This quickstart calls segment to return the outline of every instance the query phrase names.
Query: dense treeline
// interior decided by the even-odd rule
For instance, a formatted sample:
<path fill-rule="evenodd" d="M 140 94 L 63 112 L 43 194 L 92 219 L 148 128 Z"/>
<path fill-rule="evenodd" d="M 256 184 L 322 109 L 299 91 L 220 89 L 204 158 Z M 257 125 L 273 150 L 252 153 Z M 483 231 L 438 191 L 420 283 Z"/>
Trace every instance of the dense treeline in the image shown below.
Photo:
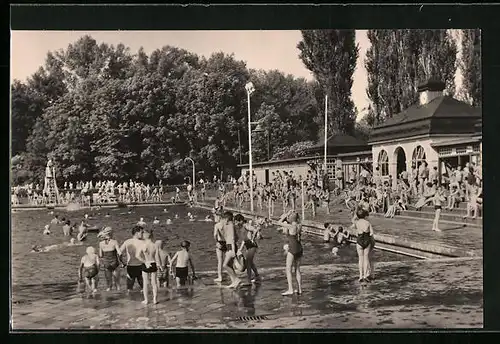
<path fill-rule="evenodd" d="M 244 86 L 250 79 L 255 85 L 256 91 L 251 97 L 252 120 L 261 122 L 265 132 L 253 133 L 254 160 L 259 161 L 268 159 L 268 138 L 270 155 L 279 157 L 287 147 L 305 142 L 316 141 L 322 114 L 316 99 L 317 84 L 275 71 L 249 70 L 243 62 L 223 53 L 215 53 L 207 59 L 182 49 L 166 46 L 147 55 L 142 49 L 133 55 L 124 45 L 98 44 L 92 37 L 84 36 L 65 50 L 48 53 L 45 64 L 24 83 L 15 80 L 12 86 L 12 145 L 13 183 L 42 180 L 47 157 L 52 158 L 57 164 L 59 177 L 69 181 L 103 178 L 122 179 L 132 178 L 146 182 L 157 182 L 160 178 L 167 182 L 176 182 L 189 173 L 191 166 L 182 161 L 186 157 L 194 158 L 198 170 L 203 169 L 206 174 L 234 173 L 241 157 L 243 163 L 248 161 L 248 139 L 246 95 Z"/>

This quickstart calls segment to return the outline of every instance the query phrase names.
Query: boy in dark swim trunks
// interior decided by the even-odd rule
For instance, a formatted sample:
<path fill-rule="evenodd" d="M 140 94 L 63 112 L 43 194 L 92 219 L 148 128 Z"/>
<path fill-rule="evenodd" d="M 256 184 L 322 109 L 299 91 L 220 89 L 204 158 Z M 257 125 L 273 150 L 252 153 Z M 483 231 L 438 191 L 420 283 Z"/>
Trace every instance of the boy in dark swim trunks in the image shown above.
<path fill-rule="evenodd" d="M 84 276 L 85 279 L 86 287 L 86 291 L 91 291 L 95 293 L 98 290 L 96 289 L 97 283 L 97 276 L 99 272 L 99 259 L 93 247 L 88 247 L 86 250 L 86 255 L 82 257 L 78 273 L 79 273 L 79 281 L 82 282 Z"/>
<path fill-rule="evenodd" d="M 157 245 L 160 261 L 160 269 L 157 274 L 158 278 L 158 286 L 169 287 L 169 276 L 168 276 L 170 269 L 170 264 L 171 258 L 167 251 L 166 252 L 166 247 L 165 242 L 161 240 L 158 240 L 154 243 Z"/>
<path fill-rule="evenodd" d="M 184 240 L 181 244 L 182 249 L 179 251 L 177 251 L 171 260 L 171 269 L 174 265 L 175 260 L 175 272 L 177 287 L 185 286 L 188 276 L 188 266 L 192 267 L 191 268 L 192 274 L 192 278 L 196 279 L 194 265 L 189 254 L 190 242 Z"/>

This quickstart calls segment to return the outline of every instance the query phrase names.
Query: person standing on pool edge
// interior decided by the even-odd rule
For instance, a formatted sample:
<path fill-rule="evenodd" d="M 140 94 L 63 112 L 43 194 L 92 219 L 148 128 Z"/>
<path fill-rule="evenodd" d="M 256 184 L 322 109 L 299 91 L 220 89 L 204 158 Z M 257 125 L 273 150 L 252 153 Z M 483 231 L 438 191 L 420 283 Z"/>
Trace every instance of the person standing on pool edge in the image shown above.
<path fill-rule="evenodd" d="M 227 211 L 223 213 L 222 222 L 224 230 L 224 239 L 225 237 L 227 251 L 226 252 L 224 261 L 223 266 L 226 271 L 231 279 L 231 283 L 227 288 L 235 288 L 242 282 L 237 276 L 232 266 L 232 264 L 236 255 L 238 247 L 237 246 L 237 239 L 235 229 L 233 223 L 233 215 L 231 211 Z"/>
<path fill-rule="evenodd" d="M 136 225 L 132 229 L 132 237 L 124 242 L 120 248 L 120 252 L 125 252 L 127 255 L 126 265 L 127 271 L 127 292 L 130 292 L 132 290 L 136 279 L 141 289 L 143 288 L 142 269 L 142 262 L 137 258 L 137 254 L 139 250 L 142 245 L 142 227 Z"/>

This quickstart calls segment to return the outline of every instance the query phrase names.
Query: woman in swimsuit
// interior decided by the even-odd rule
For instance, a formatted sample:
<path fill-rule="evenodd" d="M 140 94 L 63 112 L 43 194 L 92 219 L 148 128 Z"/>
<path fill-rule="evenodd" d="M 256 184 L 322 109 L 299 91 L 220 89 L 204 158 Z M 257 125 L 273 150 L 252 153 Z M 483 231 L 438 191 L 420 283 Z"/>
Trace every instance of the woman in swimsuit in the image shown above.
<path fill-rule="evenodd" d="M 119 257 L 121 256 L 121 252 L 117 241 L 112 238 L 112 227 L 105 227 L 98 235 L 98 239 L 100 239 L 99 246 L 99 257 L 101 258 L 104 269 L 105 278 L 108 286 L 107 291 L 111 290 L 114 283 L 116 290 L 120 290 L 119 281 L 120 283 L 120 271 L 118 267 L 120 263 Z"/>
<path fill-rule="evenodd" d="M 136 258 L 143 263 L 142 266 L 143 293 L 144 299 L 141 303 L 148 304 L 148 295 L 149 283 L 152 287 L 153 297 L 153 304 L 157 304 L 157 295 L 158 291 L 157 278 L 157 274 L 158 268 L 163 269 L 160 260 L 158 248 L 153 239 L 152 229 L 146 228 L 143 232 L 143 243 L 137 252 Z"/>
<path fill-rule="evenodd" d="M 234 218 L 234 224 L 237 229 L 244 229 L 245 231 L 244 239 L 241 244 L 238 251 L 241 255 L 244 247 L 246 250 L 245 254 L 246 268 L 248 280 L 244 285 L 250 285 L 253 283 L 260 281 L 260 276 L 258 272 L 257 268 L 254 262 L 254 258 L 258 247 L 257 241 L 260 236 L 260 228 L 258 224 L 254 225 L 247 222 L 245 218 L 241 214 L 237 214 Z M 252 272 L 254 272 L 254 277 L 252 280 Z"/>
<path fill-rule="evenodd" d="M 225 252 L 227 251 L 226 243 L 223 232 L 224 230 L 224 225 L 222 220 L 220 214 L 216 213 L 215 216 L 215 220 L 214 231 L 213 235 L 216 243 L 217 266 L 217 271 L 218 277 L 214 281 L 218 283 L 222 282 L 222 270 L 224 259 Z"/>
<path fill-rule="evenodd" d="M 278 222 L 282 226 L 284 234 L 286 235 L 288 243 L 288 251 L 286 257 L 286 273 L 288 285 L 288 290 L 282 293 L 283 296 L 293 295 L 294 293 L 292 281 L 292 269 L 295 268 L 295 274 L 298 287 L 296 291 L 298 295 L 302 294 L 300 266 L 300 261 L 303 254 L 303 250 L 301 242 L 301 227 L 299 214 L 293 211 L 289 211 L 281 216 Z"/>
<path fill-rule="evenodd" d="M 371 271 L 370 254 L 373 249 L 375 244 L 373 236 L 373 229 L 371 224 L 365 219 L 368 215 L 368 212 L 362 208 L 358 208 L 356 215 L 357 219 L 354 224 L 355 229 L 357 234 L 357 250 L 359 261 L 359 281 L 361 282 L 368 281 L 372 278 L 370 277 Z"/>

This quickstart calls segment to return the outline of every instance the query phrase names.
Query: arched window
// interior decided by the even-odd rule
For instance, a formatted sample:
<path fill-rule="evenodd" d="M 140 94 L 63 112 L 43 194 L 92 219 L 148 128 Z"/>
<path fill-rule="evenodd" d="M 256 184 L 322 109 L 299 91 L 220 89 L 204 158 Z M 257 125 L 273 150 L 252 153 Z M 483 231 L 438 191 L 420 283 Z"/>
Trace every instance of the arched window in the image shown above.
<path fill-rule="evenodd" d="M 389 175 L 389 161 L 387 152 L 385 150 L 381 150 L 378 156 L 378 165 L 380 173 L 381 176 L 385 176 Z"/>
<path fill-rule="evenodd" d="M 426 157 L 426 155 L 423 147 L 419 145 L 414 150 L 412 156 L 412 166 L 418 167 L 421 163 L 425 161 Z"/>

